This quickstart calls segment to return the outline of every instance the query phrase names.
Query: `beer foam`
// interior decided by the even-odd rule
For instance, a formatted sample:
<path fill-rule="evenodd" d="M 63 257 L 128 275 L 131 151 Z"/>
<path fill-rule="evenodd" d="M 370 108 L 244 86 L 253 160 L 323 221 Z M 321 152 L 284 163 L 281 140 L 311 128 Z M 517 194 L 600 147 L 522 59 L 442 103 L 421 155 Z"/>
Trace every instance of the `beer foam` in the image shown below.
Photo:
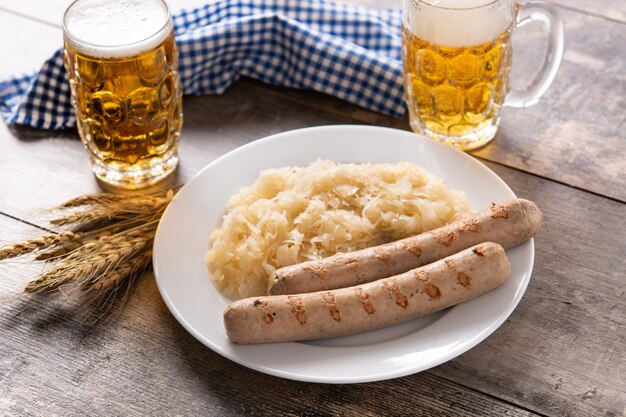
<path fill-rule="evenodd" d="M 505 0 L 496 1 L 492 0 L 406 0 L 405 13 L 403 17 L 404 24 L 417 37 L 428 42 L 447 47 L 466 47 L 479 45 L 491 41 L 499 36 L 511 25 L 514 15 L 514 5 L 511 1 Z"/>
<path fill-rule="evenodd" d="M 65 38 L 72 48 L 79 52 L 89 56 L 100 58 L 120 58 L 136 55 L 156 47 L 166 39 L 170 32 L 172 25 L 166 4 L 160 0 L 79 0 L 72 4 L 65 13 L 64 20 Z"/>

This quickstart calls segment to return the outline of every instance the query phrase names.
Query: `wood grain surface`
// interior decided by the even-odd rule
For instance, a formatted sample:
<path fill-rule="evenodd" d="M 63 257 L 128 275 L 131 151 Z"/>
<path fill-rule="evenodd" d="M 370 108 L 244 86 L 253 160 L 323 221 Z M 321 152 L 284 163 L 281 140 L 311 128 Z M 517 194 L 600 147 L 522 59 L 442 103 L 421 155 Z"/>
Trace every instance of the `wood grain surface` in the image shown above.
<path fill-rule="evenodd" d="M 549 1 L 563 8 L 567 8 L 582 13 L 620 22 L 621 23 L 626 23 L 626 3 L 621 0 L 606 0 L 598 1 L 576 0 L 551 0 Z"/>
<path fill-rule="evenodd" d="M 495 389 L 501 390 L 497 396 L 549 415 L 620 416 L 626 403 L 626 324 L 624 273 L 626 269 L 626 240 L 623 232 L 615 232 L 626 216 L 626 205 L 620 203 L 493 164 L 488 165 L 508 183 L 518 196 L 535 201 L 545 214 L 545 223 L 535 239 L 536 247 L 535 266 L 530 284 L 519 306 L 502 327 L 484 343 L 457 359 L 436 369 L 435 373 L 478 389 L 493 393 Z"/>
<path fill-rule="evenodd" d="M 561 10 L 565 25 L 567 46 L 562 64 L 553 86 L 536 106 L 525 109 L 505 109 L 502 113 L 502 127 L 494 144 L 474 152 L 476 156 L 501 163 L 583 189 L 588 190 L 626 202 L 626 111 L 626 41 L 626 25 L 566 10 Z M 530 45 L 540 45 L 544 37 L 543 32 L 520 29 L 517 34 L 516 45 L 525 59 L 514 59 L 514 76 L 532 71 L 541 60 L 544 52 L 539 48 L 534 49 Z"/>
<path fill-rule="evenodd" d="M 175 321 L 160 297 L 151 273 L 138 281 L 124 305 L 96 324 L 70 296 L 25 298 L 18 294 L 22 286 L 42 269 L 28 259 L 0 263 L 0 416 L 166 415 L 415 416 L 626 416 L 626 311 L 624 307 L 626 268 L 626 138 L 624 132 L 626 85 L 626 24 L 624 2 L 617 0 L 594 2 L 556 0 L 566 25 L 567 45 L 564 62 L 553 86 L 539 105 L 526 109 L 505 109 L 498 138 L 474 154 L 505 180 L 519 196 L 536 201 L 545 213 L 545 225 L 536 238 L 535 268 L 528 288 L 517 309 L 490 338 L 456 359 L 420 374 L 375 383 L 339 385 L 299 383 L 265 375 L 230 362 L 199 343 Z M 408 129 L 407 119 L 393 119 L 318 93 L 271 87 L 252 80 L 242 80 L 221 96 L 184 97 L 185 123 L 181 143 L 181 166 L 170 184 L 186 182 L 207 163 L 238 146 L 267 135 L 297 128 L 330 124 L 368 124 Z M 8 127 L 0 122 L 0 244 L 35 236 L 46 226 L 47 209 L 73 196 L 102 190 L 94 178 L 75 130 L 49 131 Z M 0 5 L 0 32 L 10 41 L 0 45 L 11 58 L 0 62 L 0 77 L 32 69 L 54 49 L 53 35 L 59 32 L 58 18 L 68 2 L 24 0 Z M 545 51 L 545 33 L 537 27 L 521 28 L 515 35 L 514 79 L 519 86 L 531 79 Z M 384 8 L 399 2 L 364 0 L 358 2 Z M 194 5 L 198 0 L 172 1 L 172 9 Z M 24 36 L 11 36 L 21 29 Z"/>

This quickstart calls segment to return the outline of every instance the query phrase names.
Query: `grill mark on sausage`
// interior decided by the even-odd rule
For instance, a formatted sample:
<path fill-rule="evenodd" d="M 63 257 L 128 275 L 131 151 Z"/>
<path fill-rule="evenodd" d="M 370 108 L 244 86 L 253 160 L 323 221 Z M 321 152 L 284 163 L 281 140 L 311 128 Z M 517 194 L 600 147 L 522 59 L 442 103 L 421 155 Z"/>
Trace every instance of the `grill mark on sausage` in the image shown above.
<path fill-rule="evenodd" d="M 506 219 L 509 217 L 509 213 L 506 207 L 499 205 L 495 203 L 492 203 L 491 209 L 492 215 L 491 213 L 491 218 L 494 219 L 501 218 Z"/>
<path fill-rule="evenodd" d="M 357 262 L 357 260 L 354 256 L 347 254 L 342 256 L 341 260 L 346 264 Z"/>
<path fill-rule="evenodd" d="M 475 219 L 467 219 L 461 223 L 460 228 L 459 226 L 459 231 L 464 232 L 473 232 L 477 233 L 481 231 L 481 225 L 479 220 Z"/>
<path fill-rule="evenodd" d="M 417 257 L 420 257 L 422 252 L 420 244 L 417 241 L 413 240 L 409 240 L 402 242 L 402 246 L 408 251 Z"/>
<path fill-rule="evenodd" d="M 262 318 L 265 323 L 269 325 L 273 322 L 273 318 L 272 314 L 266 311 L 265 309 L 268 305 L 268 301 L 261 299 L 255 299 L 253 303 L 254 308 L 255 307 L 259 307 L 263 315 Z"/>
<path fill-rule="evenodd" d="M 276 272 L 276 276 L 274 277 L 274 281 L 278 283 L 279 282 L 287 282 L 293 280 L 294 276 L 294 274 L 287 271 L 282 271 L 280 270 Z"/>
<path fill-rule="evenodd" d="M 341 322 L 341 318 L 340 315 L 339 310 L 335 303 L 335 295 L 331 292 L 324 292 L 323 294 L 322 292 L 322 297 L 327 306 L 328 306 L 330 314 L 333 319 L 338 322 Z"/>
<path fill-rule="evenodd" d="M 430 282 L 428 281 L 424 283 L 424 285 L 425 291 L 431 299 L 438 299 L 442 297 L 441 292 L 439 288 Z"/>
<path fill-rule="evenodd" d="M 408 299 L 401 291 L 396 280 L 392 278 L 389 278 L 382 281 L 383 284 L 387 289 L 395 298 L 395 303 L 404 309 L 406 309 L 408 305 Z"/>
<path fill-rule="evenodd" d="M 458 273 L 457 278 L 458 282 L 463 286 L 466 288 L 469 288 L 471 284 L 471 280 L 470 276 L 469 276 L 462 271 Z"/>
<path fill-rule="evenodd" d="M 323 265 L 315 264 L 308 264 L 303 266 L 303 269 L 306 270 L 310 271 L 318 277 L 323 280 L 326 276 L 326 269 Z"/>
<path fill-rule="evenodd" d="M 268 303 L 266 300 L 260 299 L 258 299 L 258 298 L 254 300 L 253 305 L 256 307 L 267 307 Z"/>
<path fill-rule="evenodd" d="M 459 267 L 460 264 L 459 264 L 458 260 L 452 258 L 450 259 L 445 259 L 444 261 L 447 266 L 451 269 L 455 269 Z"/>
<path fill-rule="evenodd" d="M 374 251 L 376 258 L 384 262 L 387 262 L 389 259 L 390 255 L 387 251 L 382 248 L 375 248 Z"/>
<path fill-rule="evenodd" d="M 457 235 L 451 230 L 436 230 L 431 232 L 432 236 L 434 237 L 437 242 L 447 247 L 455 240 L 457 239 Z"/>
<path fill-rule="evenodd" d="M 291 311 L 295 316 L 299 323 L 304 326 L 307 322 L 307 318 L 306 309 L 304 306 L 302 298 L 298 296 L 288 296 L 288 302 L 291 306 Z"/>
<path fill-rule="evenodd" d="M 477 255 L 483 257 L 487 254 L 482 246 L 479 246 L 474 248 L 473 249 L 472 251 Z"/>
<path fill-rule="evenodd" d="M 355 272 L 358 268 L 358 263 L 356 258 L 352 256 L 345 256 L 341 259 L 347 267 L 352 271 Z"/>
<path fill-rule="evenodd" d="M 419 270 L 414 272 L 414 277 L 417 281 L 424 282 L 429 280 L 429 276 L 428 272 L 421 270 L 420 272 Z"/>
<path fill-rule="evenodd" d="M 362 303 L 362 305 L 367 314 L 370 315 L 374 314 L 376 310 L 375 309 L 370 299 L 369 295 L 366 291 L 361 288 L 355 286 L 354 290 L 355 294 L 359 297 Z"/>

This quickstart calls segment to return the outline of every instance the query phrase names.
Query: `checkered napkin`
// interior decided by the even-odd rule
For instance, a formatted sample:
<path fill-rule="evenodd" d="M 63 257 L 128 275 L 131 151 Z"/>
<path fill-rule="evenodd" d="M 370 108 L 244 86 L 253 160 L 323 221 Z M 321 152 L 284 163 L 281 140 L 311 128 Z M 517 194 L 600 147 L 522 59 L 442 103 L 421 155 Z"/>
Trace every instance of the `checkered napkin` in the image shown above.
<path fill-rule="evenodd" d="M 362 7 L 348 6 L 324 0 L 222 0 L 191 11 L 184 11 L 173 17 L 176 40 L 179 50 L 180 71 L 184 94 L 220 94 L 242 75 L 275 85 L 314 90 L 332 95 L 372 110 L 399 117 L 405 112 L 400 55 L 400 10 L 374 10 Z M 75 126 L 75 120 L 70 101 L 70 93 L 63 62 L 63 52 L 59 49 L 36 73 L 0 83 L 0 111 L 6 124 L 23 124 L 41 128 L 63 128 Z"/>

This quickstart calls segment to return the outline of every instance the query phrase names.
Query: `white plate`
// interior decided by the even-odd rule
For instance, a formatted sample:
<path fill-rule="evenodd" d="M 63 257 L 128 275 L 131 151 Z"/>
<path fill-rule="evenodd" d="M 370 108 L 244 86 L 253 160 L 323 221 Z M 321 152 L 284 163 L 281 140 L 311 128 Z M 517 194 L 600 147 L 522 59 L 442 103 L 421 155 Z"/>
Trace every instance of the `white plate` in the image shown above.
<path fill-rule="evenodd" d="M 409 132 L 377 127 L 344 125 L 317 127 L 286 132 L 255 141 L 226 154 L 208 165 L 180 190 L 165 212 L 158 229 L 154 246 L 154 270 L 161 295 L 174 316 L 198 340 L 222 356 L 255 370 L 294 380 L 333 383 L 350 383 L 374 381 L 398 377 L 422 371 L 452 359 L 475 346 L 499 327 L 512 312 L 523 295 L 531 275 L 534 256 L 534 245 L 532 240 L 507 251 L 512 267 L 511 277 L 503 286 L 478 298 L 423 318 L 384 329 L 351 336 L 312 342 L 251 345 L 235 345 L 227 339 L 222 319 L 223 309 L 232 301 L 220 294 L 208 276 L 204 261 L 210 234 L 220 223 L 230 197 L 243 186 L 251 184 L 263 169 L 307 164 L 319 158 L 343 162 L 393 163 L 407 161 L 415 163 L 443 178 L 449 187 L 466 191 L 472 208 L 476 210 L 488 207 L 491 203 L 515 198 L 515 194 L 497 175 L 469 155 Z"/>

